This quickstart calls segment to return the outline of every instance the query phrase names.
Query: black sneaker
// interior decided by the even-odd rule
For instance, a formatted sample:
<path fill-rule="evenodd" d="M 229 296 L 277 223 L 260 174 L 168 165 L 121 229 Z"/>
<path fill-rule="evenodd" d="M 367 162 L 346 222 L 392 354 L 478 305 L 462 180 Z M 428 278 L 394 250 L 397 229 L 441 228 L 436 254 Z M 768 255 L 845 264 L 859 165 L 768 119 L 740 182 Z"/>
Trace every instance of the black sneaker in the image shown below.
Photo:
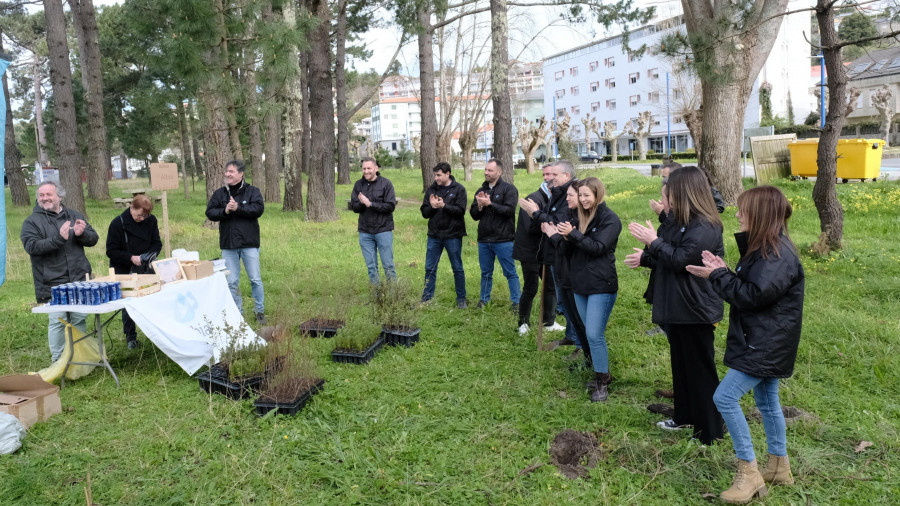
<path fill-rule="evenodd" d="M 667 419 L 656 423 L 657 427 L 666 430 L 677 431 L 689 426 L 687 425 L 678 425 L 675 421 L 671 419 Z"/>
<path fill-rule="evenodd" d="M 258 324 L 262 325 L 266 325 L 267 324 L 267 320 L 265 314 L 262 312 L 257 312 L 256 314 L 255 312 L 255 317 Z"/>
<path fill-rule="evenodd" d="M 128 349 L 137 349 L 141 347 L 140 343 L 137 341 L 136 337 L 132 338 L 127 338 L 126 340 Z"/>
<path fill-rule="evenodd" d="M 476 308 L 478 309 L 482 309 L 486 307 L 488 302 L 481 300 L 477 303 Z"/>
<path fill-rule="evenodd" d="M 512 303 L 511 305 L 511 309 L 514 313 L 518 314 L 519 310 L 519 304 L 517 303 Z"/>
<path fill-rule="evenodd" d="M 465 299 L 461 299 L 457 301 L 457 305 L 458 309 L 467 309 L 468 307 L 467 302 Z"/>

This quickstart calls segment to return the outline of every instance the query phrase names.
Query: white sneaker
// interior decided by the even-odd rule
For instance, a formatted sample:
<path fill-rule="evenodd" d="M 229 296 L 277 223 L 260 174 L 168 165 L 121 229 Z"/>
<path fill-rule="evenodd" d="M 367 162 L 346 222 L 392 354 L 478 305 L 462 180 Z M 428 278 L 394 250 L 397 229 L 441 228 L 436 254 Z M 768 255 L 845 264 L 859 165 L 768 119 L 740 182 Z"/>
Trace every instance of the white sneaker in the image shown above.
<path fill-rule="evenodd" d="M 519 335 L 524 335 L 529 332 L 530 329 L 528 324 L 526 323 L 527 324 L 522 324 L 518 329 Z"/>
<path fill-rule="evenodd" d="M 677 431 L 687 426 L 676 424 L 673 419 L 668 419 L 663 421 L 657 422 L 657 427 L 666 430 Z"/>
<path fill-rule="evenodd" d="M 558 323 L 554 321 L 553 325 L 548 326 L 544 326 L 544 331 L 549 332 L 553 332 L 564 331 L 566 328 Z"/>

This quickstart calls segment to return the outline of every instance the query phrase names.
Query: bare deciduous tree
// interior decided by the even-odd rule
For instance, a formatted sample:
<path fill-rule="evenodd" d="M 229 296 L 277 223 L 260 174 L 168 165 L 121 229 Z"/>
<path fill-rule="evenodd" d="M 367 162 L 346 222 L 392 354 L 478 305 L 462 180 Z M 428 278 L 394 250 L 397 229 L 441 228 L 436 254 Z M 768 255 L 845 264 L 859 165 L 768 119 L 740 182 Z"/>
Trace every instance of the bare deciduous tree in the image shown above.
<path fill-rule="evenodd" d="M 553 127 L 552 121 L 547 121 L 544 115 L 532 123 L 524 117 L 520 117 L 516 123 L 516 136 L 524 155 L 526 163 L 526 170 L 529 175 L 536 171 L 533 154 L 542 145 L 546 145 L 548 139 Z"/>
<path fill-rule="evenodd" d="M 618 140 L 622 133 L 623 132 L 617 132 L 614 123 L 611 121 L 605 121 L 603 124 L 603 134 L 602 139 L 610 143 L 611 161 L 616 162 L 618 158 Z"/>
<path fill-rule="evenodd" d="M 872 105 L 879 111 L 881 124 L 881 133 L 885 142 L 885 147 L 890 147 L 890 132 L 891 124 L 896 113 L 894 103 L 893 90 L 886 84 L 872 95 Z"/>
<path fill-rule="evenodd" d="M 640 113 L 634 122 L 629 121 L 625 129 L 629 135 L 634 135 L 639 154 L 639 160 L 643 161 L 646 160 L 647 152 L 648 148 L 647 143 L 647 139 L 651 133 L 653 118 L 651 111 L 645 111 Z"/>
<path fill-rule="evenodd" d="M 599 125 L 596 118 L 591 117 L 590 113 L 586 113 L 584 117 L 581 120 L 584 127 L 585 141 L 585 148 L 587 151 L 591 151 L 591 133 L 598 131 Z"/>

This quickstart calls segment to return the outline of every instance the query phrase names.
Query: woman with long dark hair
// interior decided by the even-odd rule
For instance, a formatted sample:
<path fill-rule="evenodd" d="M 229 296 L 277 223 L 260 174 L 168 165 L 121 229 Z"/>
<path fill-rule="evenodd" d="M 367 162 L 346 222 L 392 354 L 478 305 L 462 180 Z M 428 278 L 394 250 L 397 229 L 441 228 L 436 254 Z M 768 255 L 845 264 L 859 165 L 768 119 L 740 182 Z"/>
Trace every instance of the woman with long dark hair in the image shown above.
<path fill-rule="evenodd" d="M 574 226 L 570 223 L 561 223 L 556 227 L 572 246 L 570 263 L 571 285 L 578 313 L 583 323 L 595 374 L 595 380 L 589 384 L 591 402 L 602 402 L 607 400 L 610 381 L 608 348 L 605 336 L 606 327 L 617 296 L 618 286 L 615 262 L 615 250 L 622 227 L 620 219 L 605 203 L 606 190 L 602 182 L 595 176 L 583 180 L 578 190 L 577 221 Z"/>
<path fill-rule="evenodd" d="M 801 333 L 805 278 L 795 247 L 788 236 L 787 223 L 792 213 L 791 205 L 779 189 L 769 186 L 762 186 L 742 192 L 737 201 L 740 230 L 735 236 L 741 257 L 734 271 L 728 269 L 723 259 L 708 251 L 703 252 L 703 266 L 687 266 L 688 271 L 700 278 L 708 278 L 713 289 L 730 305 L 728 334 L 724 362 L 730 369 L 715 392 L 714 401 L 726 422 L 738 460 L 738 468 L 732 486 L 721 494 L 721 499 L 730 503 L 746 503 L 756 495 L 763 496 L 767 494 L 766 483 L 793 484 L 786 448 L 786 427 L 779 399 L 779 379 L 792 376 Z M 762 418 L 768 446 L 768 461 L 762 473 L 758 470 L 749 429 L 738 401 L 751 389 Z"/>
<path fill-rule="evenodd" d="M 677 430 L 692 425 L 694 437 L 706 445 L 723 437 L 723 421 L 712 399 L 719 382 L 714 357 L 714 325 L 723 318 L 723 301 L 712 289 L 708 280 L 690 275 L 685 268 L 689 265 L 702 265 L 702 251 L 708 250 L 724 256 L 722 225 L 705 176 L 697 167 L 689 166 L 672 171 L 664 189 L 670 212 L 666 225 L 660 228 L 660 236 L 648 220 L 646 226 L 633 222 L 629 224 L 629 232 L 648 248 L 626 257 L 626 266 L 651 265 L 656 269 L 653 290 L 652 321 L 665 329 L 670 345 L 674 400 L 674 418 L 657 423 L 661 429 Z M 643 255 L 651 257 L 645 262 Z"/>

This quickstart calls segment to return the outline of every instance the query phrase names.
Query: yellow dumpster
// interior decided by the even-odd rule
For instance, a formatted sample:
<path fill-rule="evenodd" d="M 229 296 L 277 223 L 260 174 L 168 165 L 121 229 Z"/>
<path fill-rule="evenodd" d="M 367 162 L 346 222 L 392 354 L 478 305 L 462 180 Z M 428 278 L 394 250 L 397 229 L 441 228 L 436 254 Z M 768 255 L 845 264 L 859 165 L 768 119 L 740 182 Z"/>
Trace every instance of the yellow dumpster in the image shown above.
<path fill-rule="evenodd" d="M 880 172 L 884 141 L 880 139 L 839 139 L 836 151 L 838 157 L 836 177 L 845 182 L 850 179 L 876 179 Z M 788 146 L 791 156 L 791 175 L 797 177 L 814 177 L 818 174 L 817 159 L 818 139 L 808 139 L 797 141 L 789 142 Z"/>

